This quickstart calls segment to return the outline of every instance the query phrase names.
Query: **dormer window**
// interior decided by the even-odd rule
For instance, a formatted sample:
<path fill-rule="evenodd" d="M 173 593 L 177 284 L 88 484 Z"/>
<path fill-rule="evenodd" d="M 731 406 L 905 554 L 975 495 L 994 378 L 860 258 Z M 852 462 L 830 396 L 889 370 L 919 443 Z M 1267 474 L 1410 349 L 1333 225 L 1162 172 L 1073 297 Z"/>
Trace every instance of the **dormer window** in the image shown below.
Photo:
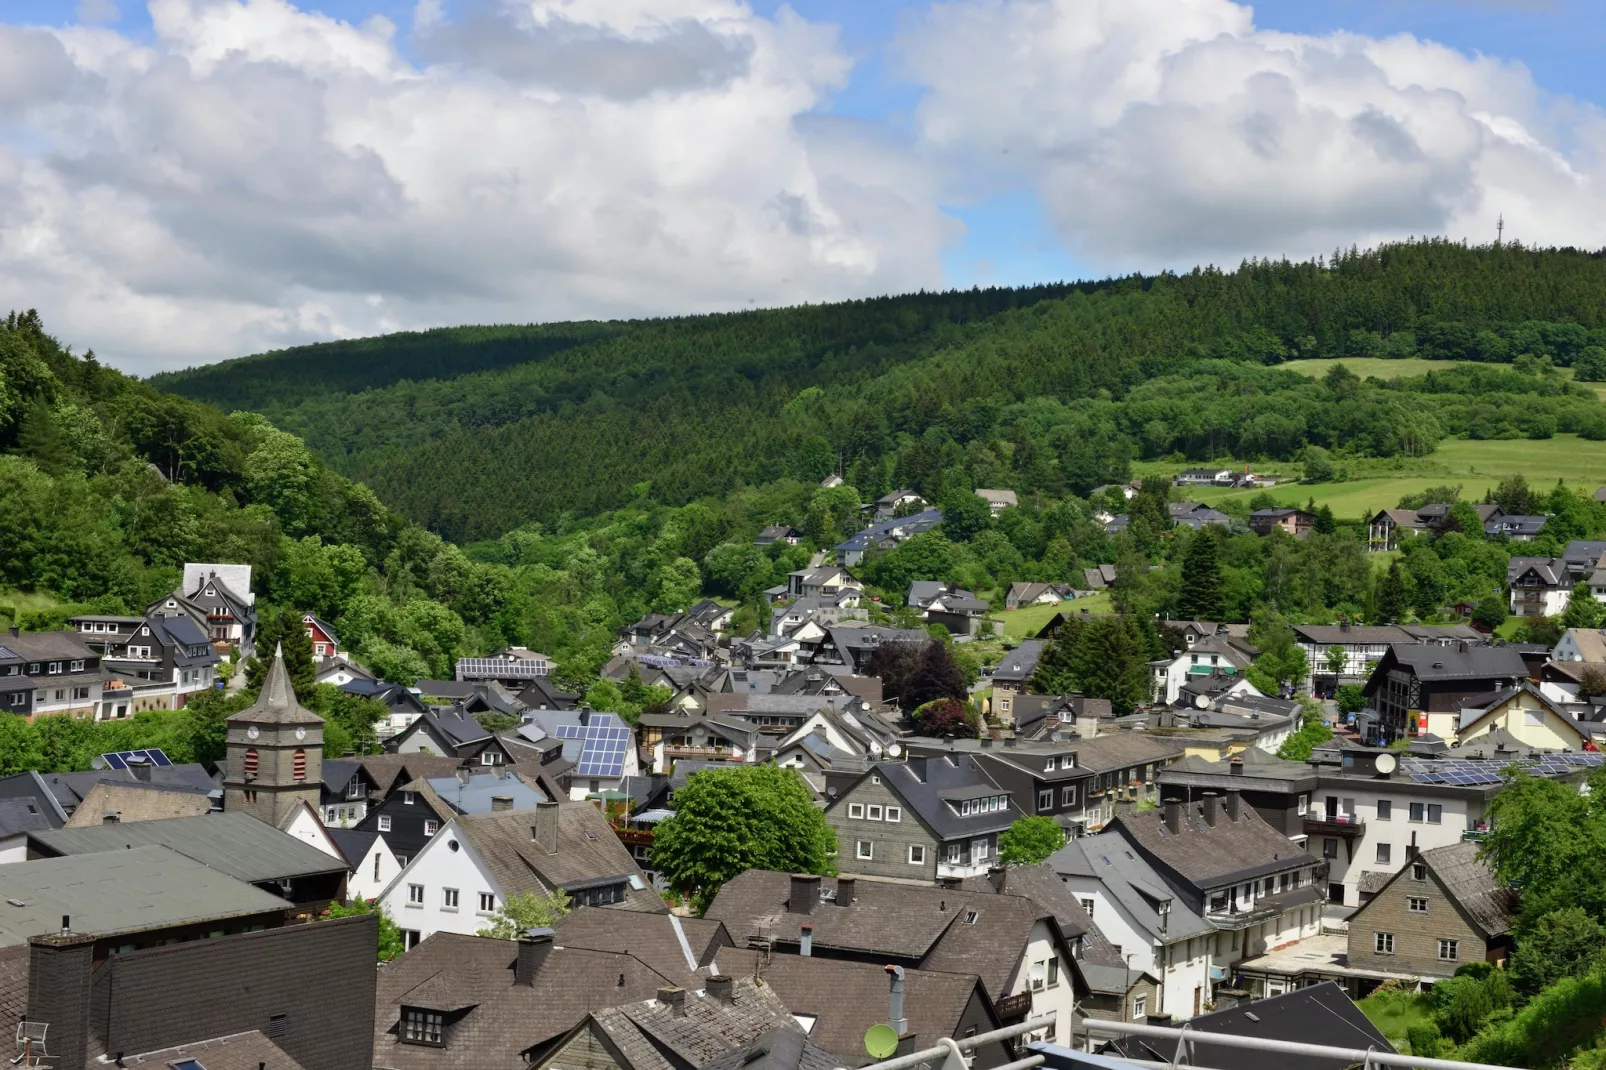
<path fill-rule="evenodd" d="M 441 1012 L 411 1007 L 403 1007 L 401 1017 L 400 1039 L 405 1043 L 425 1045 L 440 1047 L 444 1045 L 443 1016 Z"/>

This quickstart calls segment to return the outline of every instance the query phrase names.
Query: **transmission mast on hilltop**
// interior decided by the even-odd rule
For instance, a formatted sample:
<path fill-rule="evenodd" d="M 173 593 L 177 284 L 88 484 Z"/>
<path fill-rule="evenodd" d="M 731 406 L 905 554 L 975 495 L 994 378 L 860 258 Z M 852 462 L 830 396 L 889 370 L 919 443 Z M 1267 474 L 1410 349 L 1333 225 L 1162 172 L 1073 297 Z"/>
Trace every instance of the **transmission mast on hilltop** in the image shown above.
<path fill-rule="evenodd" d="M 1503 213 L 1501 213 L 1498 218 L 1497 225 L 1497 245 L 1502 244 L 1504 224 Z"/>

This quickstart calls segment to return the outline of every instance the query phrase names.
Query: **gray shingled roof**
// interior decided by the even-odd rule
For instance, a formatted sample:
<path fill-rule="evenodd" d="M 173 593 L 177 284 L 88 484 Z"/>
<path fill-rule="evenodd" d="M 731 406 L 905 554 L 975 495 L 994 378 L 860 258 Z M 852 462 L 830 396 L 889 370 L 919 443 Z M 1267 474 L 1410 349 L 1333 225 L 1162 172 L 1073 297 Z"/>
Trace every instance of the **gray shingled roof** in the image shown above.
<path fill-rule="evenodd" d="M 700 1070 L 829 1070 L 840 1065 L 841 1060 L 835 1055 L 818 1046 L 792 1022 L 775 1028 L 744 1047 L 735 1048 L 726 1055 L 705 1066 Z"/>
<path fill-rule="evenodd" d="M 1512 892 L 1501 883 L 1487 864 L 1478 857 L 1478 844 L 1470 841 L 1424 851 L 1419 858 L 1427 864 L 1443 886 L 1488 938 L 1502 935 L 1510 930 L 1510 911 L 1513 904 Z"/>
<path fill-rule="evenodd" d="M 1173 833 L 1165 826 L 1163 810 L 1120 814 L 1110 828 L 1123 834 L 1148 853 L 1202 890 L 1262 872 L 1274 872 L 1303 864 L 1314 865 L 1317 860 L 1293 844 L 1286 836 L 1270 827 L 1249 804 L 1240 804 L 1238 819 L 1232 820 L 1220 802 L 1214 826 L 1205 823 L 1203 802 L 1182 805 L 1180 833 Z"/>
<path fill-rule="evenodd" d="M 789 1011 L 770 987 L 762 981 L 744 978 L 734 979 L 730 1000 L 704 993 L 686 992 L 682 1009 L 677 1011 L 656 998 L 597 1010 L 591 1016 L 592 1025 L 606 1033 L 631 1070 L 677 1070 L 684 1065 L 700 1069 L 721 1059 L 737 1048 L 745 1048 L 762 1036 L 781 1026 L 796 1027 Z M 674 1055 L 674 1062 L 665 1056 L 665 1051 Z"/>
<path fill-rule="evenodd" d="M 554 887 L 579 888 L 640 874 L 638 866 L 596 807 L 589 802 L 567 802 L 558 804 L 557 850 L 550 855 L 532 839 L 531 828 L 536 811 L 530 810 L 460 815 L 448 826 L 475 851 L 505 896 L 517 893 L 544 892 Z M 668 910 L 660 896 L 649 887 L 629 890 L 622 908 L 657 912 Z"/>
<path fill-rule="evenodd" d="M 1527 666 L 1518 652 L 1508 647 L 1469 645 L 1465 648 L 1414 643 L 1392 645 L 1389 651 L 1396 661 L 1411 668 L 1417 677 L 1424 680 L 1480 679 L 1508 678 L 1521 681 L 1527 677 Z"/>
<path fill-rule="evenodd" d="M 141 1054 L 123 1054 L 119 1062 L 126 1067 L 149 1067 L 153 1070 L 165 1070 L 178 1065 L 189 1066 L 184 1060 L 192 1060 L 204 1070 L 302 1070 L 302 1066 L 258 1030 L 195 1042 Z"/>
<path fill-rule="evenodd" d="M 946 840 L 1005 830 L 1023 814 L 1007 792 L 997 784 L 969 754 L 946 754 L 927 758 L 911 757 L 903 761 L 877 763 L 872 772 L 880 776 L 884 785 L 902 798 L 907 808 L 940 838 Z M 1002 795 L 1005 801 L 999 810 L 962 817 L 949 801 Z M 844 805 L 851 794 L 851 789 L 834 800 L 829 809 Z"/>
<path fill-rule="evenodd" d="M 228 718 L 228 723 L 289 724 L 323 724 L 322 718 L 299 705 L 285 667 L 281 650 L 276 652 L 266 674 L 256 702 L 245 710 Z"/>
<path fill-rule="evenodd" d="M 51 854 L 86 855 L 157 845 L 168 847 L 212 869 L 248 883 L 346 871 L 343 861 L 244 813 L 217 812 L 194 817 L 30 832 L 29 839 Z"/>
<path fill-rule="evenodd" d="M 1097 879 L 1151 937 L 1169 942 L 1211 931 L 1209 925 L 1176 896 L 1160 875 L 1117 833 L 1105 832 L 1071 840 L 1047 861 L 1056 873 Z M 1157 909 L 1158 902 L 1171 901 L 1168 917 L 1163 924 Z"/>

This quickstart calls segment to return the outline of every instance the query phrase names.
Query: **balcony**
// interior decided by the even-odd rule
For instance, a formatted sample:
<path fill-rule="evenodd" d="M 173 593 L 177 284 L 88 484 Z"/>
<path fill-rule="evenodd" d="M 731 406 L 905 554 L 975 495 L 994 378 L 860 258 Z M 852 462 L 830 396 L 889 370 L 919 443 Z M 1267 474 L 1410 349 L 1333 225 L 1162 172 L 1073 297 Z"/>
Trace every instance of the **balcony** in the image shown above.
<path fill-rule="evenodd" d="M 728 747 L 713 747 L 671 744 L 665 744 L 665 754 L 667 758 L 676 759 L 719 761 L 740 761 L 740 753 Z"/>
<path fill-rule="evenodd" d="M 1365 834 L 1365 823 L 1360 818 L 1344 815 L 1326 817 L 1307 815 L 1302 822 L 1306 836 L 1335 836 L 1352 840 Z"/>
<path fill-rule="evenodd" d="M 1006 1023 L 1016 1020 L 1024 1020 L 1032 1009 L 1032 995 L 1030 991 L 1019 993 L 1001 998 L 995 1002 L 994 1009 L 1000 1021 Z"/>

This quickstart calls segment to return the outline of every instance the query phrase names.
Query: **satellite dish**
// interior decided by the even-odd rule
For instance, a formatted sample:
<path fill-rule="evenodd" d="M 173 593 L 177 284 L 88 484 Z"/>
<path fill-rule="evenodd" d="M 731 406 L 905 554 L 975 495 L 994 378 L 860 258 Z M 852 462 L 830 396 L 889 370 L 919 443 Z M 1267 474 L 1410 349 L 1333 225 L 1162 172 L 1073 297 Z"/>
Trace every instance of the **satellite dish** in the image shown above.
<path fill-rule="evenodd" d="M 1397 768 L 1397 759 L 1392 753 L 1383 753 L 1377 755 L 1375 761 L 1375 768 L 1379 773 L 1386 774 L 1392 773 Z"/>
<path fill-rule="evenodd" d="M 902 752 L 902 746 L 893 742 L 888 749 L 888 754 L 894 758 L 901 756 Z"/>
<path fill-rule="evenodd" d="M 889 1025 L 883 1023 L 874 1025 L 865 1033 L 864 1044 L 867 1053 L 873 1058 L 880 1060 L 888 1059 L 896 1052 L 899 1038 L 897 1032 Z"/>
<path fill-rule="evenodd" d="M 1205 709 L 1209 707 L 1210 701 L 1208 696 L 1202 694 L 1195 696 L 1194 703 L 1195 707 L 1199 709 Z"/>

